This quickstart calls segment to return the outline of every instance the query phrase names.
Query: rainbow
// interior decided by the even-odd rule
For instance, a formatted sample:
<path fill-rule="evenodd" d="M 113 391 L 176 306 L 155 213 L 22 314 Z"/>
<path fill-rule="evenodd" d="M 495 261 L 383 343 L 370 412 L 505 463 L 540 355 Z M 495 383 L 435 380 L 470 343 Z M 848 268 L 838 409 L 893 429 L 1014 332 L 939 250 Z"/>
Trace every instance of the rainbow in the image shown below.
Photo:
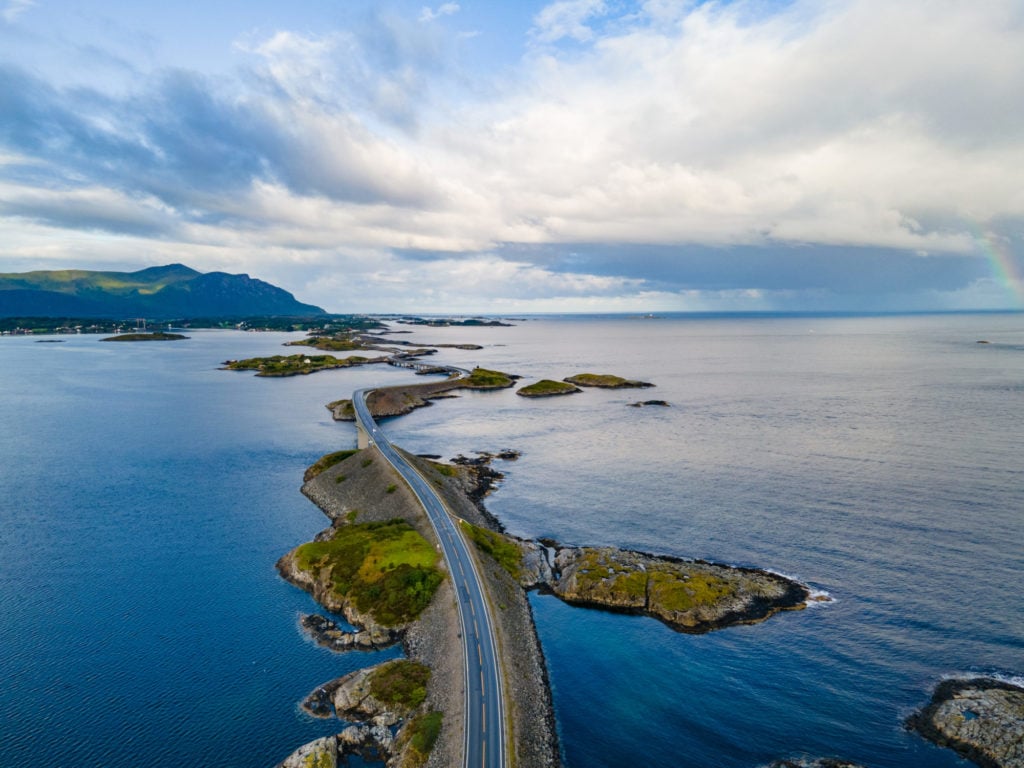
<path fill-rule="evenodd" d="M 975 239 L 980 251 L 989 261 L 993 277 L 997 282 L 1005 288 L 1017 308 L 1024 308 L 1024 279 L 1009 248 L 1006 244 L 991 233 L 986 232 L 975 235 Z"/>

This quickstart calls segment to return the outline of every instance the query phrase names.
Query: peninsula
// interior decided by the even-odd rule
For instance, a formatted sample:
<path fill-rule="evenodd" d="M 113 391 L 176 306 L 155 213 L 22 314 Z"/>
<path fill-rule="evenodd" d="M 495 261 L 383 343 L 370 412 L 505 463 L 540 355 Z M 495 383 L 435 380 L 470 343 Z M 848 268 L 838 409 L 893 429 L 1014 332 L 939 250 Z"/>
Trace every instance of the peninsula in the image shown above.
<path fill-rule="evenodd" d="M 335 735 L 304 745 L 280 764 L 286 768 L 334 764 L 350 753 L 386 760 L 389 766 L 450 766 L 462 764 L 466 749 L 480 749 L 473 761 L 500 768 L 507 765 L 556 766 L 560 760 L 544 660 L 526 594 L 534 588 L 576 605 L 648 615 L 682 632 L 706 632 L 736 624 L 761 622 L 775 613 L 805 607 L 812 593 L 805 585 L 765 571 L 603 547 L 571 547 L 510 537 L 481 503 L 501 475 L 489 466 L 494 459 L 513 460 L 518 454 L 508 451 L 445 463 L 404 453 L 389 442 L 373 418 L 400 415 L 460 389 L 499 390 L 514 386 L 515 375 L 477 367 L 470 371 L 421 363 L 397 353 L 387 361 L 423 373 L 444 373 L 444 380 L 374 390 L 328 404 L 337 420 L 358 420 L 361 448 L 328 453 L 307 470 L 303 492 L 329 517 L 330 527 L 280 558 L 277 568 L 286 580 L 308 591 L 327 611 L 341 615 L 352 629 L 318 613 L 302 618 L 302 627 L 317 643 L 338 652 L 402 644 L 407 662 L 364 669 L 318 686 L 302 704 L 310 714 L 355 723 Z M 484 727 L 479 715 L 494 718 L 494 709 L 470 697 L 494 687 L 476 683 L 477 664 L 483 677 L 488 654 L 476 658 L 479 643 L 495 648 L 498 721 Z M 479 739 L 479 733 L 506 732 L 489 751 Z M 476 621 L 492 627 L 493 641 L 477 635 Z M 465 603 L 470 591 L 479 589 L 480 605 Z M 463 642 L 475 638 L 473 661 Z M 453 560 L 459 550 L 467 553 L 469 564 Z M 395 687 L 404 692 L 397 698 L 381 691 Z M 552 381 L 559 389 L 575 385 Z"/>

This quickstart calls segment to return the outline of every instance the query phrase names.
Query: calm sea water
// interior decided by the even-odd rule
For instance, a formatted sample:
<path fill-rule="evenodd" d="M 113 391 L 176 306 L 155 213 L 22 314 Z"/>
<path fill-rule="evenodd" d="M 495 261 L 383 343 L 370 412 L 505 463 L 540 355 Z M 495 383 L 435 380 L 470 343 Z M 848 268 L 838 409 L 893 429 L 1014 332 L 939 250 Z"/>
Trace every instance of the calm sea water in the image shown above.
<path fill-rule="evenodd" d="M 488 505 L 514 533 L 578 544 L 606 544 L 771 568 L 799 577 L 836 599 L 827 605 L 701 636 L 679 635 L 654 621 L 568 607 L 551 597 L 531 596 L 549 668 L 567 766 L 753 766 L 796 754 L 835 755 L 873 766 L 956 766 L 964 763 L 901 728 L 944 674 L 1024 672 L 1024 315 L 876 318 L 542 318 L 508 328 L 414 329 L 413 342 L 481 342 L 483 351 L 442 350 L 437 359 L 504 369 L 532 379 L 605 371 L 655 382 L 652 390 L 589 391 L 573 397 L 528 401 L 509 391 L 465 395 L 386 423 L 390 435 L 411 451 L 449 455 L 510 447 L 523 452 Z M 274 381 L 215 370 L 225 358 L 279 353 L 285 335 L 197 332 L 183 343 L 110 345 L 85 336 L 50 345 L 23 338 L 0 338 L 0 765 L 120 766 L 133 764 L 271 766 L 302 742 L 337 729 L 296 712 L 296 703 L 313 686 L 382 655 L 334 655 L 303 640 L 295 616 L 314 605 L 273 571 L 275 558 L 325 525 L 323 516 L 297 492 L 303 468 L 322 453 L 353 444 L 352 427 L 332 423 L 323 404 L 364 385 L 408 380 L 408 374 L 382 366 Z M 628 408 L 629 401 L 667 399 L 671 408 Z"/>

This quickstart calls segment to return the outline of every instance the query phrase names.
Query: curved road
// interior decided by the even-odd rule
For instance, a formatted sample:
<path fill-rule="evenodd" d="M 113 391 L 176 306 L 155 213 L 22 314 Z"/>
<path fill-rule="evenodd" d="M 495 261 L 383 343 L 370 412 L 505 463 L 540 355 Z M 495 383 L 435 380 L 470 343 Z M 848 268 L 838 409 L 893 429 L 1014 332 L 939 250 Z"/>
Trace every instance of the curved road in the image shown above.
<path fill-rule="evenodd" d="M 353 395 L 352 400 L 358 422 L 370 440 L 408 483 L 426 511 L 442 548 L 455 590 L 462 628 L 466 685 L 465 696 L 465 739 L 463 767 L 468 768 L 504 768 L 507 764 L 505 749 L 505 723 L 502 690 L 492 623 L 475 564 L 457 524 L 428 482 L 393 446 L 370 414 L 365 398 L 372 389 L 359 389 Z"/>

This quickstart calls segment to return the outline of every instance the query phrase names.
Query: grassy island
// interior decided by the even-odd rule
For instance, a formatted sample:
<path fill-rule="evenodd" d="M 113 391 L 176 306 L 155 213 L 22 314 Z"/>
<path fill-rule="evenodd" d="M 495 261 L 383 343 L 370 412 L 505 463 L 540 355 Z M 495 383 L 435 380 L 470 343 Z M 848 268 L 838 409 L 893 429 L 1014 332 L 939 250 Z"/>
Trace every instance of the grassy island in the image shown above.
<path fill-rule="evenodd" d="M 302 340 L 287 342 L 284 346 L 302 346 L 311 347 L 326 351 L 342 351 L 346 352 L 367 349 L 366 345 L 358 339 L 353 339 L 349 334 L 338 334 L 333 336 L 312 336 Z"/>
<path fill-rule="evenodd" d="M 651 383 L 627 379 L 615 375 L 603 374 L 584 373 L 565 378 L 564 381 L 578 386 L 616 389 L 621 388 L 643 388 L 654 387 Z"/>
<path fill-rule="evenodd" d="M 555 562 L 560 575 L 552 586 L 555 594 L 570 603 L 605 607 L 614 610 L 646 614 L 662 621 L 677 631 L 697 633 L 739 623 L 751 623 L 763 620 L 779 611 L 804 608 L 810 593 L 804 585 L 770 572 L 698 561 L 688 561 L 605 547 L 597 548 L 584 547 L 559 549 Z"/>
<path fill-rule="evenodd" d="M 429 603 L 444 576 L 437 566 L 440 556 L 436 549 L 404 520 L 395 519 L 387 522 L 371 522 L 346 525 L 336 529 L 331 539 L 303 544 L 295 552 L 297 569 L 308 573 L 318 580 L 328 580 L 333 598 L 353 604 L 358 611 L 369 614 L 382 626 L 399 626 L 415 619 Z"/>
<path fill-rule="evenodd" d="M 461 380 L 461 383 L 464 388 L 475 389 L 494 389 L 507 388 L 514 385 L 515 377 L 509 374 L 503 372 L 485 369 L 476 367 L 467 378 Z"/>
<path fill-rule="evenodd" d="M 280 377 L 298 375 L 305 375 L 319 371 L 340 368 L 344 368 L 378 361 L 356 355 L 345 358 L 337 358 L 331 355 L 307 355 L 298 354 L 287 356 L 274 356 L 225 361 L 222 370 L 256 370 L 259 377 Z"/>
<path fill-rule="evenodd" d="M 101 341 L 120 342 L 165 341 L 189 339 L 189 337 L 184 335 L 159 331 L 150 333 L 131 333 L 121 334 L 101 339 Z"/>
<path fill-rule="evenodd" d="M 577 393 L 581 391 L 578 387 L 573 384 L 566 382 L 561 382 L 545 379 L 523 387 L 517 390 L 516 394 L 525 397 L 544 397 L 562 395 Z"/>

